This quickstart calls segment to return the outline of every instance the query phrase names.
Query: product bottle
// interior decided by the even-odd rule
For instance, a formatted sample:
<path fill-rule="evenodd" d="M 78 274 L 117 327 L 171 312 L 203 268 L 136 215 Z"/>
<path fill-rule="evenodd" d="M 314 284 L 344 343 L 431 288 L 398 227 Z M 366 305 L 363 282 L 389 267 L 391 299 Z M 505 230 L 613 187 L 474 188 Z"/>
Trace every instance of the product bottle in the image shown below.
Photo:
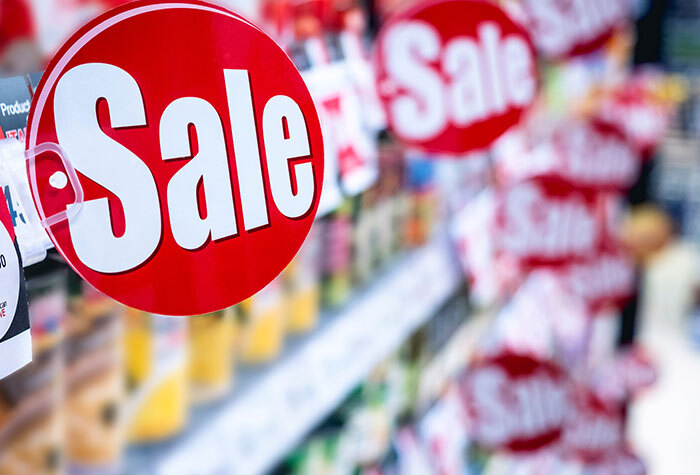
<path fill-rule="evenodd" d="M 270 362 L 279 355 L 283 347 L 287 318 L 285 297 L 282 279 L 278 277 L 254 296 L 243 302 L 240 306 L 246 317 L 246 322 L 241 335 L 241 361 L 248 364 L 258 364 Z"/>
<path fill-rule="evenodd" d="M 219 312 L 188 318 L 189 330 L 189 374 L 191 399 L 193 403 L 204 403 L 219 399 L 225 395 L 230 388 L 233 380 L 234 361 L 233 352 L 237 329 L 233 309 L 226 309 Z"/>
<path fill-rule="evenodd" d="M 314 225 L 299 252 L 288 266 L 283 275 L 287 294 L 288 310 L 287 330 L 291 333 L 303 333 L 312 330 L 317 323 L 319 315 L 320 297 L 319 243 L 317 230 Z"/>
<path fill-rule="evenodd" d="M 127 386 L 129 390 L 126 408 L 127 434 L 129 442 L 155 442 L 174 436 L 183 429 L 186 423 L 188 408 L 187 333 L 188 326 L 187 319 L 156 315 L 129 308 L 126 313 L 125 324 Z"/>

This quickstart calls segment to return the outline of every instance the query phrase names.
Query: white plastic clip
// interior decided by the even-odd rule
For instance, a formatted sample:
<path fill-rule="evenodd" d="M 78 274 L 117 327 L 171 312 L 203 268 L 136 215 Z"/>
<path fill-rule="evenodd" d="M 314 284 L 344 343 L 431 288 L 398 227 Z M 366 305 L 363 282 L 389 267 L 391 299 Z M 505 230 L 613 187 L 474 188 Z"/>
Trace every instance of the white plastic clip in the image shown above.
<path fill-rule="evenodd" d="M 46 142 L 26 151 L 25 156 L 28 162 L 28 167 L 32 193 L 42 225 L 47 229 L 51 226 L 73 217 L 79 212 L 82 207 L 84 196 L 83 190 L 76 172 L 70 162 L 67 152 L 58 144 L 50 142 Z M 66 210 L 47 217 L 45 214 L 41 200 L 38 191 L 36 169 L 36 156 L 46 152 L 51 152 L 55 154 L 60 158 L 68 179 L 74 192 L 75 199 L 73 204 L 67 206 Z M 49 181 L 50 185 L 57 189 L 61 189 L 65 187 L 65 178 L 60 171 L 53 175 Z"/>

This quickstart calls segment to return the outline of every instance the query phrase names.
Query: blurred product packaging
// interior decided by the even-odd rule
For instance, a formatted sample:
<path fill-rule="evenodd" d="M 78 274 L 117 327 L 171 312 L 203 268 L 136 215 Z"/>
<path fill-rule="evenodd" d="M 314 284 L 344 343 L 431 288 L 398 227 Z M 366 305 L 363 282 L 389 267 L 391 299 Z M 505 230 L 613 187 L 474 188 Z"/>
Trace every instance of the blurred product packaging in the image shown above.
<path fill-rule="evenodd" d="M 219 399 L 226 395 L 232 385 L 234 377 L 234 346 L 238 340 L 240 331 L 233 307 L 225 310 L 206 315 L 189 318 L 189 364 L 190 396 L 192 403 L 205 403 Z"/>
<path fill-rule="evenodd" d="M 278 356 L 283 348 L 286 330 L 287 314 L 287 298 L 284 291 L 284 285 L 282 277 L 278 277 L 254 296 L 243 302 L 239 306 L 244 316 L 244 323 L 241 331 L 240 346 L 240 353 L 241 361 L 248 364 L 258 364 L 270 362 Z"/>
<path fill-rule="evenodd" d="M 82 281 L 77 275 L 71 273 L 69 311 L 67 319 L 67 336 L 65 342 L 66 372 L 66 387 L 65 406 L 67 455 L 69 470 L 76 473 L 116 473 L 120 465 L 125 443 L 124 437 L 123 412 L 125 397 L 123 346 L 123 307 Z"/>
<path fill-rule="evenodd" d="M 66 271 L 46 262 L 43 266 L 45 272 L 42 276 L 28 280 L 28 292 L 31 303 L 29 311 L 32 331 L 33 361 L 18 371 L 0 380 L 0 473 L 14 475 L 31 473 L 44 474 L 61 474 L 64 469 L 67 441 L 64 435 L 66 386 L 64 345 L 67 304 Z"/>
<path fill-rule="evenodd" d="M 184 429 L 188 418 L 188 391 L 189 381 L 187 368 L 188 348 L 188 323 L 186 319 L 156 315 L 128 308 L 125 315 L 126 371 L 128 393 L 125 411 L 127 440 L 134 443 L 155 442 L 172 437 Z"/>

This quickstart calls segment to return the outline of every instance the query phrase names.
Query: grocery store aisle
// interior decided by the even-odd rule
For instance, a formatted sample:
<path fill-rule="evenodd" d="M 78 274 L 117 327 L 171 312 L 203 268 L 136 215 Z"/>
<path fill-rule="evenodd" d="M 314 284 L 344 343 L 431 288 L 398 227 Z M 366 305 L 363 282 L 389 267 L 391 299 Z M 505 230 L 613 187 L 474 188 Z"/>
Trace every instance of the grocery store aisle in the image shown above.
<path fill-rule="evenodd" d="M 700 350 L 694 346 L 687 333 L 678 328 L 660 325 L 654 325 L 645 329 L 641 339 L 653 355 L 659 372 L 659 378 L 656 384 L 638 398 L 632 406 L 630 416 L 629 436 L 634 447 L 646 462 L 649 475 L 695 475 L 700 472 Z"/>

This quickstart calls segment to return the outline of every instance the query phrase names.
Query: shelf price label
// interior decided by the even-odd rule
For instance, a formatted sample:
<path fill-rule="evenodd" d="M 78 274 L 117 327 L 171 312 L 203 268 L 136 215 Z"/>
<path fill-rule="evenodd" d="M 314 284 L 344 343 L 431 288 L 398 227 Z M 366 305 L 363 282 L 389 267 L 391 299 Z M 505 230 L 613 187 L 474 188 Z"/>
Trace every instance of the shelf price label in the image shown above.
<path fill-rule="evenodd" d="M 378 90 L 385 107 L 390 128 L 405 143 L 430 152 L 460 155 L 471 150 L 485 148 L 517 122 L 534 101 L 537 93 L 538 81 L 534 48 L 527 33 L 495 5 L 479 0 L 441 0 L 424 2 L 387 22 L 378 38 L 375 58 L 378 71 Z"/>
<path fill-rule="evenodd" d="M 30 150 L 44 143 L 58 143 L 66 153 L 63 159 L 75 167 L 84 199 L 76 204 L 78 192 L 73 185 L 59 189 L 48 179 L 62 169 L 61 162 L 46 153 L 37 156 L 34 181 L 30 173 L 35 202 L 42 218 L 68 212 L 66 220 L 50 225 L 48 231 L 57 249 L 82 277 L 104 293 L 133 308 L 165 315 L 197 315 L 228 307 L 254 294 L 275 278 L 297 252 L 312 225 L 321 192 L 323 172 L 323 145 L 319 121 L 313 101 L 300 75 L 282 49 L 256 26 L 222 8 L 198 1 L 169 2 L 137 1 L 107 12 L 82 28 L 62 47 L 50 63 L 34 96 L 27 133 L 27 146 Z"/>

